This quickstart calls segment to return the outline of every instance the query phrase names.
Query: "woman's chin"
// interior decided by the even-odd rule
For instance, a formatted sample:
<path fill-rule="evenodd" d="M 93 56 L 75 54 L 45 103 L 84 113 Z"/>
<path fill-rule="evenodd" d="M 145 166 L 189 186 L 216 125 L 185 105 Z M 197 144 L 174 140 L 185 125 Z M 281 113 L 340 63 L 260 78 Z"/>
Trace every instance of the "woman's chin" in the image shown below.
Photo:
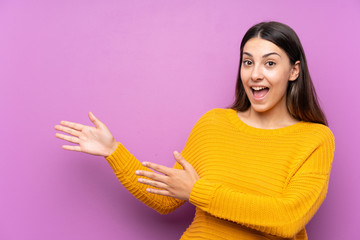
<path fill-rule="evenodd" d="M 270 110 L 269 107 L 265 106 L 267 105 L 261 104 L 251 104 L 251 108 L 253 112 L 262 113 L 264 113 Z"/>

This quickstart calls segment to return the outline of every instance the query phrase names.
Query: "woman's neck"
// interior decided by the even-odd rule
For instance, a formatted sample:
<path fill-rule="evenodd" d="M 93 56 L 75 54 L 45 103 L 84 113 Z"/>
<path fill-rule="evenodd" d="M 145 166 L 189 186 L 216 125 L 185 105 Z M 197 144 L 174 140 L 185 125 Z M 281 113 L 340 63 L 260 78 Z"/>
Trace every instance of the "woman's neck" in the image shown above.
<path fill-rule="evenodd" d="M 241 120 L 248 125 L 256 128 L 267 129 L 275 129 L 289 126 L 299 122 L 299 121 L 293 118 L 287 110 L 279 112 L 279 111 L 256 112 L 250 105 L 250 108 L 247 110 L 243 112 L 238 112 L 238 115 Z"/>

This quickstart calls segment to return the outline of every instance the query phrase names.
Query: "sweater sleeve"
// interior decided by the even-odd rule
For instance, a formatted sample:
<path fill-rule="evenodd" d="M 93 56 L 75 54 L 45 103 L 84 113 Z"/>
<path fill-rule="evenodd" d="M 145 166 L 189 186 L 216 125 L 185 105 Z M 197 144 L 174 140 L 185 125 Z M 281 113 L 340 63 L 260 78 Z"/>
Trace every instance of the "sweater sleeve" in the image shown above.
<path fill-rule="evenodd" d="M 116 175 L 118 179 L 127 190 L 140 201 L 162 214 L 167 214 L 173 211 L 183 204 L 185 201 L 165 196 L 148 193 L 146 190 L 148 186 L 140 183 L 136 180 L 140 177 L 134 174 L 137 169 L 138 170 L 153 171 L 150 169 L 145 167 L 120 143 L 118 143 L 118 147 L 110 156 L 106 157 L 106 159 L 110 165 Z M 176 164 L 174 167 L 178 167 Z"/>
<path fill-rule="evenodd" d="M 173 211 L 183 204 L 185 201 L 170 197 L 149 193 L 146 190 L 148 186 L 137 181 L 139 176 L 135 175 L 135 170 L 141 170 L 152 171 L 152 170 L 144 166 L 119 142 L 117 149 L 109 156 L 106 159 L 119 180 L 126 189 L 140 201 L 162 214 L 167 214 Z M 199 126 L 201 126 L 209 113 L 205 113 L 196 123 L 192 129 L 183 149 L 180 154 L 191 164 L 195 157 L 192 153 L 196 147 L 196 137 Z M 176 162 L 173 167 L 177 169 L 182 169 L 181 165 Z"/>
<path fill-rule="evenodd" d="M 238 223 L 250 228 L 270 234 L 287 238 L 292 237 L 304 228 L 319 208 L 326 196 L 333 157 L 335 147 L 333 133 L 327 135 L 326 139 L 317 147 L 295 172 L 287 183 L 281 195 L 277 196 L 260 195 L 250 194 L 243 191 L 234 189 L 224 185 L 209 181 L 205 178 L 201 178 L 195 183 L 190 196 L 190 202 L 201 209 L 211 214 L 216 217 Z"/>

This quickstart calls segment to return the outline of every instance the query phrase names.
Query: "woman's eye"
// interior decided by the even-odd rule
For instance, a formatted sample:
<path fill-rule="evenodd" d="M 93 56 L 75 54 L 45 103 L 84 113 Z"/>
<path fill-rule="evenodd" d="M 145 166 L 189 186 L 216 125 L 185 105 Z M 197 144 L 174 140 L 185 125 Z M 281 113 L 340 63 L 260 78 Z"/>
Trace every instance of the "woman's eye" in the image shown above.
<path fill-rule="evenodd" d="M 244 60 L 243 63 L 245 66 L 248 66 L 252 64 L 253 63 L 249 60 Z"/>
<path fill-rule="evenodd" d="M 272 61 L 268 61 L 267 63 L 266 61 L 266 65 L 271 67 L 272 66 L 276 65 L 276 63 Z"/>

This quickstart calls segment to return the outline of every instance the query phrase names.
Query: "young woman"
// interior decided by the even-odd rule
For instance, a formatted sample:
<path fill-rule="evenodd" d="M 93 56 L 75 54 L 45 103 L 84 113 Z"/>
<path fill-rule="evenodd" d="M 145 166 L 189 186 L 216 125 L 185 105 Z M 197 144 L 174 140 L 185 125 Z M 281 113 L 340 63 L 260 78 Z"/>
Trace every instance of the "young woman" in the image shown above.
<path fill-rule="evenodd" d="M 307 239 L 305 226 L 320 207 L 326 196 L 334 151 L 334 137 L 327 125 L 326 119 L 318 103 L 308 69 L 304 52 L 296 33 L 289 26 L 276 22 L 262 22 L 250 28 L 245 35 L 240 46 L 240 62 L 236 90 L 236 98 L 232 107 L 221 109 L 213 109 L 204 114 L 194 126 L 181 154 L 174 152 L 176 162 L 173 168 L 169 168 L 149 162 L 140 163 L 123 145 L 115 140 L 106 126 L 90 112 L 89 117 L 96 127 L 85 126 L 81 124 L 63 121 L 54 128 L 73 136 L 56 133 L 57 137 L 79 145 L 73 146 L 63 145 L 64 149 L 104 156 L 123 185 L 138 199 L 162 214 L 170 213 L 186 201 L 196 206 L 195 218 L 180 239 Z M 155 170 L 163 174 L 156 173 L 149 169 Z"/>

